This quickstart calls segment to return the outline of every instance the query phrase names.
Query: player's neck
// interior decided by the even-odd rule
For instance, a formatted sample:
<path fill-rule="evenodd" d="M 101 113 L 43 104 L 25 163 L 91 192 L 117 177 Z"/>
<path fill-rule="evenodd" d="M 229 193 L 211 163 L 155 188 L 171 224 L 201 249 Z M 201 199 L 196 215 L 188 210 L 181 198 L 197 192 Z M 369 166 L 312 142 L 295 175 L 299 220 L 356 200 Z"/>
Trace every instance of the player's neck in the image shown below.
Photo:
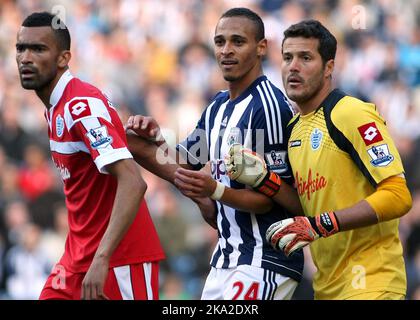
<path fill-rule="evenodd" d="M 301 114 L 304 115 L 308 114 L 316 110 L 325 99 L 331 92 L 333 89 L 331 81 L 328 81 L 318 92 L 316 95 L 309 100 L 304 102 L 298 103 L 297 104 Z"/>
<path fill-rule="evenodd" d="M 68 69 L 64 69 L 58 71 L 54 79 L 47 85 L 41 89 L 39 90 L 35 90 L 35 91 L 37 95 L 43 103 L 46 108 L 48 109 L 51 107 L 50 102 L 51 95 L 54 89 L 61 77 L 67 70 Z"/>
<path fill-rule="evenodd" d="M 263 75 L 263 72 L 261 68 L 257 68 L 259 69 L 252 70 L 242 78 L 235 81 L 233 81 L 229 82 L 229 94 L 230 100 L 234 100 L 244 92 L 256 79 Z"/>

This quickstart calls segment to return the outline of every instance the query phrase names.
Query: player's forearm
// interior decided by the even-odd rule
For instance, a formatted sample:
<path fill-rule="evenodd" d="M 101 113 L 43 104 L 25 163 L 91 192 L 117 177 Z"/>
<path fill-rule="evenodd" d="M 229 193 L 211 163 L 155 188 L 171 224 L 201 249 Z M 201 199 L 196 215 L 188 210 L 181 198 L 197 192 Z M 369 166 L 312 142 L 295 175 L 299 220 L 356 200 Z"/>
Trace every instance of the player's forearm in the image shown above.
<path fill-rule="evenodd" d="M 371 206 L 364 199 L 352 207 L 341 210 L 335 211 L 335 214 L 339 224 L 339 231 L 345 231 L 354 229 L 364 227 L 378 223 L 377 215 Z"/>
<path fill-rule="evenodd" d="M 272 208 L 273 204 L 271 199 L 260 193 L 247 189 L 235 189 L 226 187 L 224 191 L 223 195 L 219 201 L 227 205 L 236 209 L 248 212 L 252 212 L 258 214 L 263 214 L 267 212 Z"/>
<path fill-rule="evenodd" d="M 170 183 L 174 183 L 174 176 L 176 169 L 182 166 L 188 168 L 188 165 L 181 165 L 177 163 L 176 158 L 178 156 L 177 151 L 170 147 L 165 143 L 164 143 L 158 147 L 156 144 L 133 134 L 127 134 L 128 143 L 129 149 L 137 163 L 139 163 L 142 167 Z"/>
<path fill-rule="evenodd" d="M 294 188 L 283 181 L 278 192 L 274 195 L 272 199 L 286 209 L 286 210 L 295 215 L 303 215 L 303 211 L 297 192 Z"/>
<path fill-rule="evenodd" d="M 125 166 L 123 175 L 118 177 L 118 185 L 109 223 L 96 252 L 95 258 L 103 258 L 109 260 L 112 254 L 128 230 L 135 218 L 141 201 L 143 199 L 147 186 L 138 171 L 138 167 L 136 165 L 132 166 Z"/>
<path fill-rule="evenodd" d="M 203 218 L 212 228 L 217 229 L 217 211 L 215 201 L 207 197 L 200 197 L 198 198 L 191 198 L 192 202 L 193 200 L 197 205 Z"/>

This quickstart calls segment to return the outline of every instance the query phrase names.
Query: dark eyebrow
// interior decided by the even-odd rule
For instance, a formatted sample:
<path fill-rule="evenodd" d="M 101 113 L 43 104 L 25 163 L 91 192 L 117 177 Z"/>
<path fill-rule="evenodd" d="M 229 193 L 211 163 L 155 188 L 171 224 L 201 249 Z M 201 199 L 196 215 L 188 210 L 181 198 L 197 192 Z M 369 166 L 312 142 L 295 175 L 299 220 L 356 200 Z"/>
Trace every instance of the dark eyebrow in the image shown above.
<path fill-rule="evenodd" d="M 314 53 L 311 51 L 302 51 L 298 52 L 298 54 L 303 55 L 307 54 L 311 55 Z"/>
<path fill-rule="evenodd" d="M 25 43 L 20 42 L 16 43 L 16 48 L 19 49 L 23 50 L 26 49 L 44 49 L 48 48 L 47 46 L 41 43 Z"/>
<path fill-rule="evenodd" d="M 305 51 L 307 50 L 303 51 L 293 52 L 288 51 L 284 52 L 283 50 L 283 55 L 288 54 L 292 54 L 294 53 L 299 55 L 303 55 L 308 54 L 312 55 L 314 53 L 311 51 Z"/>
<path fill-rule="evenodd" d="M 238 39 L 242 40 L 246 40 L 246 37 L 245 37 L 241 35 L 234 34 L 227 38 L 230 38 L 234 40 L 238 40 Z M 225 39 L 226 37 L 222 35 L 217 35 L 214 37 L 214 41 L 215 40 Z"/>
<path fill-rule="evenodd" d="M 246 40 L 246 37 L 239 35 L 235 35 L 237 34 L 233 35 L 232 34 L 232 39 L 236 40 L 240 39 L 241 40 Z"/>

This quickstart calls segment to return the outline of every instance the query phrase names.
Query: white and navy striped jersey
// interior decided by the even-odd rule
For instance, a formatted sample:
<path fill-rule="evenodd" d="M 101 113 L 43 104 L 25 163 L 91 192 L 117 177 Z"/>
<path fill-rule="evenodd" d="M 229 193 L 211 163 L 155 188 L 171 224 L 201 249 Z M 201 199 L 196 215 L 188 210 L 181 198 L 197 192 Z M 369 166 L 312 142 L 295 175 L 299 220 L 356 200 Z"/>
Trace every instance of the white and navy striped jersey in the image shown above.
<path fill-rule="evenodd" d="M 246 186 L 235 181 L 231 181 L 226 173 L 223 160 L 233 142 L 238 142 L 264 156 L 270 170 L 277 172 L 290 183 L 292 178 L 287 157 L 287 143 L 288 139 L 285 128 L 293 114 L 291 107 L 283 93 L 268 80 L 266 76 L 261 76 L 252 83 L 240 96 L 233 100 L 229 100 L 229 91 L 219 92 L 213 99 L 202 115 L 194 131 L 182 142 L 178 144 L 177 149 L 194 169 L 199 170 L 210 160 L 213 177 L 227 186 L 236 189 L 242 189 Z M 231 268 L 241 265 L 252 265 L 276 272 L 300 281 L 303 268 L 303 255 L 301 251 L 288 258 L 281 252 L 276 252 L 265 239 L 266 230 L 272 223 L 291 216 L 286 210 L 276 204 L 271 211 L 265 214 L 255 214 L 237 210 L 217 201 L 218 213 L 217 222 L 218 226 L 219 240 L 211 260 L 211 266 L 218 268 Z"/>

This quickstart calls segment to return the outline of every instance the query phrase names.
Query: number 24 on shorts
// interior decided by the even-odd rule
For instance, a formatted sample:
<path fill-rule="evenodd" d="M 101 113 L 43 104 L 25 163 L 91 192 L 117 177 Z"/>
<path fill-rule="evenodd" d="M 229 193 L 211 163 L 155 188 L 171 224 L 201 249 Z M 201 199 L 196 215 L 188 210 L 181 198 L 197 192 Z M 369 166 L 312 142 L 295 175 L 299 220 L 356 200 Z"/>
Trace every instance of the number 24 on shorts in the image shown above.
<path fill-rule="evenodd" d="M 232 286 L 234 289 L 237 288 L 237 290 L 235 294 L 232 299 L 232 300 L 236 300 L 240 298 L 242 294 L 244 295 L 243 296 L 243 300 L 257 300 L 258 298 L 259 283 L 258 282 L 254 282 L 248 287 L 250 288 L 245 288 L 245 287 L 244 283 L 240 281 L 236 281 Z M 243 293 L 246 289 L 246 292 L 243 294 Z"/>

